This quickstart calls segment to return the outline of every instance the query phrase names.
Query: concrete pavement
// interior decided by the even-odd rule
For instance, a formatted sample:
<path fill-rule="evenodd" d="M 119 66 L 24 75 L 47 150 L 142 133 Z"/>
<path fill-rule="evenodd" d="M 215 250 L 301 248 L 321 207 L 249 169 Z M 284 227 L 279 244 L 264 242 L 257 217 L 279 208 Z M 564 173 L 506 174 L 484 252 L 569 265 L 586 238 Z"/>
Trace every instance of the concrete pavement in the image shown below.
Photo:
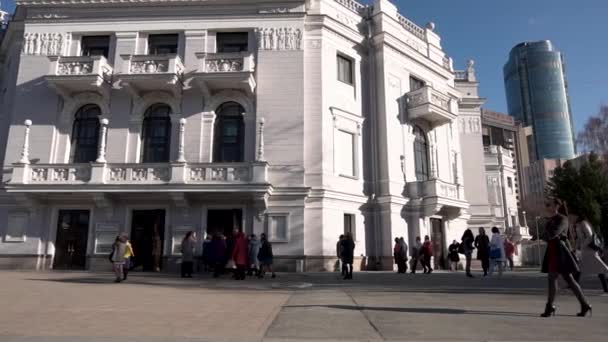
<path fill-rule="evenodd" d="M 547 319 L 537 317 L 544 307 L 546 279 L 537 272 L 506 273 L 502 278 L 466 279 L 463 274 L 437 273 L 430 274 L 356 273 L 353 281 L 342 281 L 335 273 L 304 274 L 280 274 L 277 279 L 235 281 L 227 278 L 217 280 L 205 275 L 192 279 L 182 279 L 167 275 L 133 273 L 127 282 L 114 285 L 111 274 L 80 272 L 0 272 L 0 304 L 0 341 L 16 342 L 65 341 L 101 342 L 216 341 L 490 341 L 506 340 L 531 341 L 553 340 L 605 341 L 608 336 L 608 297 L 600 296 L 598 279 L 590 279 L 583 284 L 594 308 L 593 317 L 580 318 L 573 315 L 580 310 L 575 299 L 567 290 L 562 290 L 558 299 L 558 317 Z"/>

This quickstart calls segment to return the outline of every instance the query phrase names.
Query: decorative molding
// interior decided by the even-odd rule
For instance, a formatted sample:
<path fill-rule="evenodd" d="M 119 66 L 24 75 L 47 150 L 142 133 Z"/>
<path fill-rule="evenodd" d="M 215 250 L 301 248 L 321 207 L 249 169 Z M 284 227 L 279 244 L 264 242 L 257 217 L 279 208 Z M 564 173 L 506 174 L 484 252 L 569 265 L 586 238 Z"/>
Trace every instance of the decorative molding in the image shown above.
<path fill-rule="evenodd" d="M 258 10 L 258 14 L 282 14 L 289 13 L 290 11 L 290 9 L 285 7 L 281 7 L 277 8 L 272 8 L 262 9 Z"/>
<path fill-rule="evenodd" d="M 309 39 L 311 40 L 307 40 L 307 48 L 316 49 L 320 49 L 322 46 L 322 40 L 320 39 Z"/>
<path fill-rule="evenodd" d="M 480 117 L 470 116 L 463 116 L 465 117 L 460 117 L 458 120 L 458 124 L 459 132 L 462 133 L 481 133 L 481 119 Z"/>
<path fill-rule="evenodd" d="M 285 28 L 260 28 L 256 30 L 259 50 L 269 50 L 273 51 L 290 50 L 301 50 L 302 48 L 303 31 L 300 29 L 287 27 Z"/>
<path fill-rule="evenodd" d="M 50 56 L 65 55 L 65 51 L 71 40 L 71 33 L 64 34 L 60 33 L 25 33 L 24 35 L 22 47 L 22 55 Z"/>

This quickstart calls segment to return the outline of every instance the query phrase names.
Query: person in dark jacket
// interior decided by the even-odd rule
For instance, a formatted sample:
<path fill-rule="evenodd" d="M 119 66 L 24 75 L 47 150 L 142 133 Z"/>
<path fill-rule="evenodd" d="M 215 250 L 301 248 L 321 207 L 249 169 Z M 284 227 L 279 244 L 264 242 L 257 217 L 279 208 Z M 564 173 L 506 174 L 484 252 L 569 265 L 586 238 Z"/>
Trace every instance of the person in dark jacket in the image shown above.
<path fill-rule="evenodd" d="M 417 236 L 413 245 L 411 249 L 412 249 L 411 253 L 412 265 L 411 274 L 415 274 L 417 269 L 418 262 L 421 261 L 421 263 L 424 267 L 424 263 L 421 259 L 422 256 L 421 251 L 422 248 L 421 239 L 419 236 Z M 426 272 L 426 267 L 425 270 Z"/>
<path fill-rule="evenodd" d="M 567 241 L 568 227 L 568 220 L 563 203 L 557 199 L 548 199 L 545 204 L 548 216 L 548 220 L 545 226 L 545 231 L 544 240 L 547 241 L 547 246 L 543 261 L 542 268 L 542 273 L 548 273 L 548 297 L 544 312 L 540 315 L 543 317 L 548 317 L 556 314 L 556 308 L 553 304 L 557 293 L 558 279 L 559 275 L 561 275 L 577 298 L 581 306 L 581 312 L 577 313 L 577 316 L 584 317 L 587 313 L 591 313 L 592 308 L 587 301 L 578 283 L 574 280 L 573 273 L 579 272 L 579 268 L 576 260 Z"/>
<path fill-rule="evenodd" d="M 479 235 L 475 239 L 474 244 L 477 249 L 477 260 L 481 260 L 484 276 L 488 276 L 489 264 L 490 260 L 489 255 L 490 241 L 488 236 L 487 236 L 483 227 L 479 228 Z"/>
<path fill-rule="evenodd" d="M 203 270 L 204 272 L 208 272 L 212 263 L 210 262 L 209 255 L 210 250 L 209 247 L 212 240 L 212 238 L 211 234 L 207 234 L 207 235 L 202 245 L 202 256 Z"/>
<path fill-rule="evenodd" d="M 276 275 L 272 268 L 273 262 L 273 252 L 271 243 L 267 240 L 266 234 L 263 233 L 260 235 L 261 245 L 258 255 L 258 258 L 260 262 L 260 271 L 258 275 L 259 278 L 264 278 L 266 272 L 271 272 L 272 278 L 276 278 Z"/>
<path fill-rule="evenodd" d="M 471 270 L 472 252 L 475 250 L 474 243 L 475 238 L 471 230 L 467 229 L 462 236 L 461 241 L 460 249 L 465 256 L 465 268 L 466 276 L 473 279 L 473 275 L 471 274 Z"/>
<path fill-rule="evenodd" d="M 216 278 L 220 276 L 223 273 L 226 262 L 225 258 L 227 246 L 222 234 L 216 233 L 213 237 L 211 241 L 208 246 L 209 250 L 208 254 L 209 262 L 213 267 L 213 277 Z"/>
<path fill-rule="evenodd" d="M 429 236 L 427 234 L 424 238 L 424 242 L 421 250 L 423 267 L 424 269 L 424 273 L 431 274 L 433 271 L 431 264 L 431 259 L 433 255 L 433 248 L 432 243 Z"/>
<path fill-rule="evenodd" d="M 351 233 L 346 233 L 344 238 L 340 244 L 340 256 L 342 261 L 346 266 L 346 274 L 342 279 L 353 279 L 353 268 L 354 254 L 355 244 L 352 237 Z"/>
<path fill-rule="evenodd" d="M 448 255 L 450 263 L 450 268 L 452 272 L 456 272 L 458 269 L 458 264 L 460 260 L 459 254 L 459 250 L 460 248 L 459 243 L 455 240 L 453 240 L 453 242 L 448 248 L 449 255 Z"/>
<path fill-rule="evenodd" d="M 339 239 L 336 245 L 336 254 L 338 258 L 338 261 L 340 265 L 341 270 L 341 274 L 343 277 L 346 273 L 346 266 L 342 260 L 340 254 L 341 242 L 344 238 L 344 235 L 340 235 L 339 238 Z"/>
<path fill-rule="evenodd" d="M 405 267 L 405 260 L 404 256 L 405 254 L 403 250 L 402 251 L 402 246 L 399 238 L 395 238 L 394 255 L 394 261 L 397 266 L 399 274 L 404 273 L 406 272 Z"/>
<path fill-rule="evenodd" d="M 181 278 L 192 278 L 194 258 L 195 251 L 196 237 L 196 233 L 193 231 L 189 231 L 185 236 L 181 244 L 182 261 L 181 266 Z"/>

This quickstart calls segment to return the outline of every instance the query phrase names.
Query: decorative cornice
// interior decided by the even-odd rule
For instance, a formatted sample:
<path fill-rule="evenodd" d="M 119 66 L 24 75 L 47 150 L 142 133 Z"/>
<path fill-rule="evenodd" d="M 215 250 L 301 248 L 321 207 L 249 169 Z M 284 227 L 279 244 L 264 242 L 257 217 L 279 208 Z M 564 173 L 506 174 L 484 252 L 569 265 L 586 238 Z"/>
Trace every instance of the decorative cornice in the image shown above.
<path fill-rule="evenodd" d="M 172 4 L 195 3 L 204 3 L 209 2 L 204 0 L 15 0 L 16 5 L 31 6 L 65 5 L 88 5 L 95 4 L 93 5 L 108 4 L 152 4 L 157 3 Z"/>

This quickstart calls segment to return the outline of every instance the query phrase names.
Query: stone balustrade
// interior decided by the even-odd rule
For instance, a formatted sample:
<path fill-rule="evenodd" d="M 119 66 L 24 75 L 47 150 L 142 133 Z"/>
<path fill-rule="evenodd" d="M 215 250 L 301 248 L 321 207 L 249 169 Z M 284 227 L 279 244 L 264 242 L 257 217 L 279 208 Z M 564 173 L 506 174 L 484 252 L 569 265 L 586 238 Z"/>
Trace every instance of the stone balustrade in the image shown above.
<path fill-rule="evenodd" d="M 174 74 L 179 75 L 183 73 L 185 69 L 180 57 L 177 55 L 127 55 L 126 58 L 125 69 L 122 73 L 129 74 Z"/>
<path fill-rule="evenodd" d="M 449 111 L 449 100 L 450 100 L 449 96 L 443 94 L 429 86 L 425 86 L 417 90 L 412 91 L 406 94 L 407 100 L 407 108 L 414 108 L 419 107 L 426 104 L 431 104 L 436 106 L 444 110 Z"/>
<path fill-rule="evenodd" d="M 129 163 L 101 163 L 79 164 L 27 164 L 15 163 L 13 169 L 13 177 L 9 184 L 12 186 L 19 185 L 122 185 L 127 186 L 132 185 L 187 184 L 196 184 L 267 183 L 267 163 L 263 162 L 244 163 L 157 163 L 151 164 Z"/>
<path fill-rule="evenodd" d="M 57 56 L 55 57 L 50 57 L 51 62 L 50 67 L 50 75 L 63 76 L 97 75 L 98 75 L 108 81 L 114 69 L 108 64 L 108 62 L 104 56 L 77 56 L 69 57 Z"/>
<path fill-rule="evenodd" d="M 239 53 L 207 53 L 197 54 L 199 61 L 199 72 L 210 73 L 222 73 L 245 72 L 254 72 L 255 66 L 253 56 L 251 53 Z"/>
<path fill-rule="evenodd" d="M 354 0 L 335 0 L 335 1 L 343 6 L 348 9 L 356 13 L 360 14 L 366 6 Z"/>
<path fill-rule="evenodd" d="M 397 14 L 398 20 L 402 27 L 407 31 L 411 33 L 415 36 L 419 38 L 424 41 L 426 41 L 426 36 L 425 29 L 424 29 L 402 15 L 401 14 Z"/>

